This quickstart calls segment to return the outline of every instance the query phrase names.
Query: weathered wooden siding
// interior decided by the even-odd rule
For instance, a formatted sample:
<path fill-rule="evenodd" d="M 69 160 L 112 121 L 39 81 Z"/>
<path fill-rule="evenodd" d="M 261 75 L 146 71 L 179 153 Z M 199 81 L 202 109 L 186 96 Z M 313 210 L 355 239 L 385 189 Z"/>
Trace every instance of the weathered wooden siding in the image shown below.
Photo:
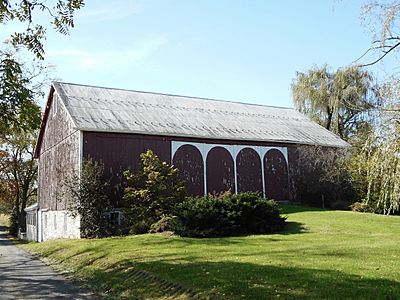
<path fill-rule="evenodd" d="M 288 147 L 288 151 L 289 181 L 289 199 L 299 201 L 299 192 L 298 194 L 299 186 L 298 179 L 299 175 L 298 168 L 298 164 L 299 156 L 297 150 L 299 146 L 300 145 L 294 145 L 290 147 Z"/>
<path fill-rule="evenodd" d="M 65 179 L 69 178 L 79 170 L 79 131 L 75 130 L 71 120 L 64 106 L 56 93 L 54 93 L 48 117 L 40 150 L 39 159 L 39 201 L 41 209 L 58 210 L 67 209 L 70 200 L 67 194 L 65 194 Z"/>

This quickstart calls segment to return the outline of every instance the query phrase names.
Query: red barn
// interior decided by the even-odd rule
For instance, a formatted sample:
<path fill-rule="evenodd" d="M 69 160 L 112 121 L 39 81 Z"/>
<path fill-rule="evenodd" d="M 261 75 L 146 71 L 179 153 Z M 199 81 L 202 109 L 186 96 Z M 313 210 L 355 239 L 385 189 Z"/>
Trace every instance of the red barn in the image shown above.
<path fill-rule="evenodd" d="M 126 169 L 137 170 L 140 154 L 148 149 L 152 150 L 163 160 L 178 167 L 186 183 L 187 192 L 192 195 L 201 195 L 229 190 L 235 193 L 245 191 L 257 191 L 266 197 L 279 200 L 293 198 L 293 181 L 289 171 L 296 159 L 296 150 L 299 145 L 317 145 L 337 148 L 349 146 L 346 142 L 293 109 L 182 96 L 54 82 L 51 87 L 35 151 L 39 166 L 39 177 L 37 217 L 37 235 L 39 241 L 62 237 L 79 237 L 79 218 L 73 219 L 68 213 L 68 198 L 62 195 L 62 183 L 67 177 L 79 172 L 84 159 L 90 157 L 103 162 L 107 173 L 116 181 Z"/>

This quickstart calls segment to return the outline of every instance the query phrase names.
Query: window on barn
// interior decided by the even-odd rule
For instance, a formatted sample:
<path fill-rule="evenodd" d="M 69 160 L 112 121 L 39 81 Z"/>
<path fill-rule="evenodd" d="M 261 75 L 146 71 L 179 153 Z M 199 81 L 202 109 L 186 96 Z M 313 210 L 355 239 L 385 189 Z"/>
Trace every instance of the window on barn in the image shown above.
<path fill-rule="evenodd" d="M 109 223 L 115 225 L 121 225 L 121 211 L 117 210 L 116 210 L 114 211 L 113 211 L 106 213 L 106 217 Z"/>
<path fill-rule="evenodd" d="M 27 216 L 27 224 L 29 225 L 36 226 L 36 213 L 28 213 Z"/>

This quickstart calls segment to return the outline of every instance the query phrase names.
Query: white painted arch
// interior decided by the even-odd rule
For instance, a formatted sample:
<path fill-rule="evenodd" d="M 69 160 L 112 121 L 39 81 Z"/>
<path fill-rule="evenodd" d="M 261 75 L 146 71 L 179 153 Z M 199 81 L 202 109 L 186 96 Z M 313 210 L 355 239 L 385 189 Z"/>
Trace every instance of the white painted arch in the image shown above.
<path fill-rule="evenodd" d="M 264 158 L 267 152 L 273 149 L 275 149 L 281 152 L 285 159 L 287 167 L 289 168 L 288 156 L 288 152 L 287 147 L 267 146 L 241 145 L 231 145 L 223 144 L 203 143 L 189 142 L 175 141 L 171 141 L 171 165 L 173 162 L 173 158 L 177 150 L 181 147 L 185 145 L 189 145 L 193 146 L 198 149 L 202 156 L 203 161 L 204 177 L 204 195 L 207 195 L 207 170 L 206 163 L 208 154 L 210 150 L 216 147 L 221 147 L 227 150 L 230 154 L 233 159 L 234 165 L 235 192 L 237 194 L 237 169 L 236 162 L 237 156 L 242 149 L 247 148 L 252 149 L 257 152 L 259 156 L 261 161 L 262 179 L 263 193 L 263 197 L 267 196 L 266 195 L 266 190 L 264 176 Z"/>

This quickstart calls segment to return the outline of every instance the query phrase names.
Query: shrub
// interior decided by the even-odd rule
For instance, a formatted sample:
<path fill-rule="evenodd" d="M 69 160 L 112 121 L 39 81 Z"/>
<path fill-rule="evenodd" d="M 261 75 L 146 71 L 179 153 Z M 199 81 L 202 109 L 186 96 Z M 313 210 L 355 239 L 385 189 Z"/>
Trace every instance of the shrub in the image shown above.
<path fill-rule="evenodd" d="M 156 233 L 170 231 L 174 231 L 174 230 L 177 226 L 177 217 L 175 216 L 170 216 L 166 215 L 168 216 L 162 216 L 161 219 L 151 225 L 150 228 L 149 232 L 152 233 Z"/>
<path fill-rule="evenodd" d="M 161 220 L 163 216 L 171 215 L 176 205 L 184 201 L 185 195 L 184 182 L 179 177 L 178 169 L 168 165 L 166 162 L 161 162 L 159 158 L 150 150 L 141 154 L 141 160 L 139 172 L 135 174 L 125 170 L 124 175 L 127 180 L 127 186 L 124 191 L 124 197 L 130 208 L 129 214 L 131 222 L 131 233 L 138 234 L 148 232 L 152 224 L 156 223 Z"/>
<path fill-rule="evenodd" d="M 70 207 L 71 215 L 74 216 L 80 215 L 80 225 L 81 237 L 86 238 L 98 238 L 106 236 L 110 234 L 110 225 L 107 219 L 106 212 L 111 211 L 112 209 L 109 196 L 109 183 L 104 177 L 104 166 L 98 162 L 90 159 L 85 161 L 84 160 L 80 177 L 75 176 L 66 182 L 66 188 L 72 195 L 73 202 Z"/>
<path fill-rule="evenodd" d="M 354 203 L 350 205 L 351 210 L 355 212 L 372 212 L 371 207 L 370 209 L 369 205 L 364 202 L 354 202 Z"/>
<path fill-rule="evenodd" d="M 202 198 L 187 198 L 186 201 L 178 205 L 175 213 L 177 217 L 175 232 L 181 236 L 198 237 L 227 236 L 232 235 L 267 233 L 278 231 L 283 229 L 285 224 L 285 219 L 280 216 L 279 210 L 277 205 L 274 201 L 261 198 L 257 193 L 242 193 L 237 195 L 232 195 L 226 194 L 222 197 L 214 196 L 210 195 Z"/>

